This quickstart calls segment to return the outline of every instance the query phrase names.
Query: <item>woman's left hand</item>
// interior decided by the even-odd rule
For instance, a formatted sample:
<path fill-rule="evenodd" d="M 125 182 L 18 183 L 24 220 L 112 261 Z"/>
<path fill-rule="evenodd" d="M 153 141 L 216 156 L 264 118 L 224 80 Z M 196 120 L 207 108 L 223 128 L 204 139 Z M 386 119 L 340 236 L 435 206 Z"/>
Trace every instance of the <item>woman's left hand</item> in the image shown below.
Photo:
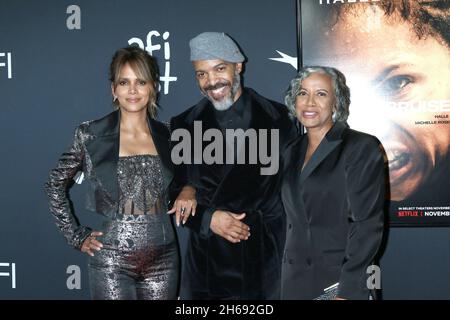
<path fill-rule="evenodd" d="M 196 194 L 196 189 L 189 185 L 185 185 L 175 201 L 173 207 L 167 213 L 170 214 L 176 213 L 176 223 L 178 227 L 181 220 L 184 225 L 190 215 L 194 216 L 196 211 L 197 203 L 195 196 Z"/>

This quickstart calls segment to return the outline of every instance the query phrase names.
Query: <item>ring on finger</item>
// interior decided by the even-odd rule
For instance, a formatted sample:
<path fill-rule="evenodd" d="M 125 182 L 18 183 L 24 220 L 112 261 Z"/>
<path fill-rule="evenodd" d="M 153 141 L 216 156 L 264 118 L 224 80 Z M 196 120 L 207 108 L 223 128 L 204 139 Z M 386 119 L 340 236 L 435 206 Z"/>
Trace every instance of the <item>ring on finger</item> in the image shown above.
<path fill-rule="evenodd" d="M 181 215 L 184 215 L 186 209 L 187 208 L 183 207 L 181 209 Z"/>

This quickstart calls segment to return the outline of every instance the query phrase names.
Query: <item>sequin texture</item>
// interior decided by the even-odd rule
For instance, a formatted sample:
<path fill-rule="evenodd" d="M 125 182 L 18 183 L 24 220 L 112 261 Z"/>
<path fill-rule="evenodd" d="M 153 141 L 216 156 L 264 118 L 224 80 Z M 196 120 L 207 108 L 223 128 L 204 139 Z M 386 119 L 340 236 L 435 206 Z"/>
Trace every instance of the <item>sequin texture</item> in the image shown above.
<path fill-rule="evenodd" d="M 151 214 L 166 211 L 165 201 L 161 196 L 163 192 L 163 180 L 160 161 L 159 157 L 154 155 L 138 155 L 134 156 L 129 156 L 119 157 L 118 165 L 119 195 L 119 209 L 121 214 Z"/>
<path fill-rule="evenodd" d="M 175 299 L 178 281 L 178 270 L 179 264 L 178 249 L 172 223 L 165 206 L 160 160 L 158 156 L 146 155 L 120 157 L 118 164 L 119 196 L 120 212 L 115 218 L 104 222 L 102 230 L 104 235 L 97 238 L 105 246 L 91 258 L 89 264 L 91 295 L 93 299 Z"/>
<path fill-rule="evenodd" d="M 164 213 L 150 215 L 131 215 L 119 216 L 114 220 L 109 220 L 104 223 L 102 229 L 104 236 L 98 238 L 104 245 L 103 249 L 95 253 L 94 257 L 89 258 L 89 273 L 92 299 L 119 299 L 123 300 L 142 299 L 176 299 L 176 293 L 178 282 L 179 256 L 172 225 L 169 216 Z"/>
<path fill-rule="evenodd" d="M 105 246 L 89 260 L 89 272 L 92 299 L 175 299 L 177 294 L 179 267 L 179 253 L 171 218 L 167 213 L 167 193 L 163 186 L 162 164 L 159 156 L 148 155 L 124 157 L 118 159 L 116 172 L 111 171 L 110 176 L 115 177 L 117 172 L 118 195 L 113 197 L 97 175 L 87 145 L 105 137 L 104 132 L 94 131 L 90 128 L 92 121 L 82 123 L 76 130 L 73 142 L 69 149 L 60 156 L 56 168 L 51 170 L 45 188 L 49 201 L 50 209 L 58 227 L 70 245 L 80 250 L 84 241 L 93 230 L 80 224 L 73 210 L 68 190 L 74 185 L 74 179 L 82 173 L 87 183 L 86 208 L 101 215 L 106 219 L 101 229 L 103 236 L 97 237 Z"/>

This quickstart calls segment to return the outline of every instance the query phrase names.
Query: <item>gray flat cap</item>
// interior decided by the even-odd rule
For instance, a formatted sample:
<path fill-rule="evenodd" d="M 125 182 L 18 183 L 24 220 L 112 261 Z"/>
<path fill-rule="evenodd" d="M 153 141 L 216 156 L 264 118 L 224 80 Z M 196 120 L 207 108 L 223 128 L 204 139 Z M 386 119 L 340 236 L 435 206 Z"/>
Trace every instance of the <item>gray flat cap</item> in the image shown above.
<path fill-rule="evenodd" d="M 191 51 L 190 61 L 205 60 L 213 60 L 218 59 L 234 63 L 239 63 L 244 61 L 245 59 L 235 42 L 230 37 L 224 33 L 214 32 L 204 32 L 191 39 L 189 43 Z"/>

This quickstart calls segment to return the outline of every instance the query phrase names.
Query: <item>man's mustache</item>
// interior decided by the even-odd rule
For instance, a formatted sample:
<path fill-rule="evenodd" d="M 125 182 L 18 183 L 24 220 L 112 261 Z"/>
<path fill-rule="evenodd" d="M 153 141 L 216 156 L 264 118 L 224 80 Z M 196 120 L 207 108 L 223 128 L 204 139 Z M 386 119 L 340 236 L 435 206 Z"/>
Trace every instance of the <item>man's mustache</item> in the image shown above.
<path fill-rule="evenodd" d="M 226 81 L 222 81 L 224 82 L 219 82 L 214 85 L 210 85 L 203 88 L 206 91 L 214 90 L 227 86 L 231 86 L 231 83 Z"/>

